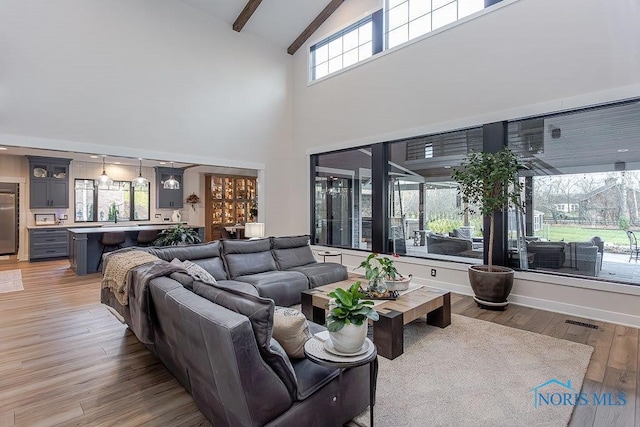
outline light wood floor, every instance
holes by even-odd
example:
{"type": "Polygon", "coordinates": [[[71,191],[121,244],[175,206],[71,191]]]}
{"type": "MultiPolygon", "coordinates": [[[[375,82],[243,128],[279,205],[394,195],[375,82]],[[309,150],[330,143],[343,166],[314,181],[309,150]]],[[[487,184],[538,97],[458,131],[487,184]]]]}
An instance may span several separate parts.
{"type": "MultiPolygon", "coordinates": [[[[0,294],[0,426],[91,426],[106,425],[129,426],[145,425],[158,426],[211,426],[198,410],[189,395],[143,345],[99,303],[99,274],[76,278],[66,261],[30,263],[0,260],[0,271],[21,268],[25,291],[0,294]]],[[[454,295],[452,299],[452,312],[464,315],[590,345],[595,348],[583,388],[586,393],[625,392],[627,404],[621,407],[589,406],[576,407],[571,426],[640,426],[640,353],[639,330],[524,307],[510,306],[506,312],[481,311],[469,297],[454,295]],[[599,325],[597,330],[564,323],[567,318],[599,325]]]]}

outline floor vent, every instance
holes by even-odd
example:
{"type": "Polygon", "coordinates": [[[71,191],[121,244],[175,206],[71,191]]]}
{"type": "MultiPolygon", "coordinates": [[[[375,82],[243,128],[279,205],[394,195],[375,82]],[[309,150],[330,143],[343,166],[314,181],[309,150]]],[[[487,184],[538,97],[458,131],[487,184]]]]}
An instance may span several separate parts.
{"type": "Polygon", "coordinates": [[[565,320],[565,323],[581,326],[593,329],[598,329],[598,326],[593,324],[586,323],[572,320],[565,320]]]}

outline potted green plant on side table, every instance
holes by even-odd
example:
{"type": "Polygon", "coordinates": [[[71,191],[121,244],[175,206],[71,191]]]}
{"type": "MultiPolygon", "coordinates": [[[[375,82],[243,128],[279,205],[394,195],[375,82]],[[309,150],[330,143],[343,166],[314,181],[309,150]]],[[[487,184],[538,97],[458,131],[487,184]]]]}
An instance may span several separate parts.
{"type": "Polygon", "coordinates": [[[358,352],[364,344],[367,333],[368,318],[376,322],[380,317],[373,307],[373,302],[361,300],[365,295],[360,290],[360,281],[356,282],[347,289],[338,288],[327,295],[333,299],[329,304],[330,311],[327,317],[327,326],[331,340],[335,350],[347,354],[352,354],[358,352]]]}
{"type": "Polygon", "coordinates": [[[470,284],[474,292],[476,301],[480,307],[485,308],[503,310],[508,305],[507,298],[513,286],[514,272],[511,268],[493,265],[494,232],[496,214],[511,208],[520,209],[519,198],[522,187],[518,180],[518,171],[527,168],[520,163],[517,155],[507,148],[498,152],[492,153],[485,152],[477,153],[471,153],[452,174],[452,178],[459,184],[458,192],[461,196],[465,212],[474,212],[475,206],[483,216],[490,217],[490,223],[488,245],[488,265],[471,265],[468,270],[470,284]]]}

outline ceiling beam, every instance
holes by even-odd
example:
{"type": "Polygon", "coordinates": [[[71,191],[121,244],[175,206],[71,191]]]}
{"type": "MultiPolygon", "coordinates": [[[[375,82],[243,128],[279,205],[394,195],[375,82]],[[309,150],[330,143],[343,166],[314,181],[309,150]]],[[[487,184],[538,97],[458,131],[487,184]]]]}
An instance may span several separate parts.
{"type": "Polygon", "coordinates": [[[287,52],[292,55],[308,40],[311,36],[331,15],[345,0],[332,0],[319,14],[288,48],[287,52]]]}
{"type": "Polygon", "coordinates": [[[249,0],[242,11],[237,18],[233,24],[233,30],[240,32],[246,24],[260,4],[262,0],[249,0]]]}

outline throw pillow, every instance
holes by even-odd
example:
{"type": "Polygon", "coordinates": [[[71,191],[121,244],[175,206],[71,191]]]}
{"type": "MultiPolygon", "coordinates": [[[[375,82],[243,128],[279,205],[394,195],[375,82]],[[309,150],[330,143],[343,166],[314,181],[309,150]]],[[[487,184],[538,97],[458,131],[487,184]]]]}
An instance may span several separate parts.
{"type": "Polygon", "coordinates": [[[195,279],[207,284],[217,285],[216,279],[208,272],[198,265],[188,260],[182,262],[182,267],[186,270],[187,274],[195,279]]]}
{"type": "Polygon", "coordinates": [[[276,306],[274,311],[273,332],[273,336],[284,349],[287,354],[290,358],[304,358],[304,345],[311,336],[309,329],[309,325],[304,315],[299,311],[295,309],[276,306]]]}

